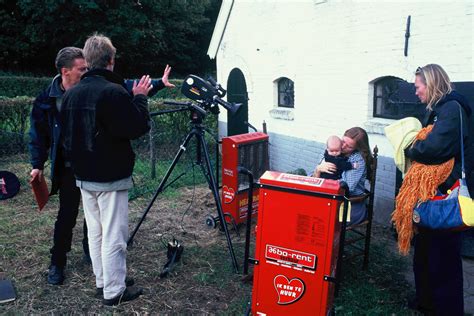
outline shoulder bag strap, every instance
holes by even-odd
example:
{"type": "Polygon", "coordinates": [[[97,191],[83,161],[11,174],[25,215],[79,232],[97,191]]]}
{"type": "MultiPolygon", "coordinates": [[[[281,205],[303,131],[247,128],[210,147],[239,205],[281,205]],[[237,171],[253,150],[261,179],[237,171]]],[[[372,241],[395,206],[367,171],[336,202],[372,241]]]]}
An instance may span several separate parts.
{"type": "Polygon", "coordinates": [[[461,159],[462,175],[462,179],[465,179],[465,174],[464,155],[464,149],[463,130],[463,121],[461,105],[458,102],[459,107],[460,119],[460,127],[461,145],[461,159]]]}

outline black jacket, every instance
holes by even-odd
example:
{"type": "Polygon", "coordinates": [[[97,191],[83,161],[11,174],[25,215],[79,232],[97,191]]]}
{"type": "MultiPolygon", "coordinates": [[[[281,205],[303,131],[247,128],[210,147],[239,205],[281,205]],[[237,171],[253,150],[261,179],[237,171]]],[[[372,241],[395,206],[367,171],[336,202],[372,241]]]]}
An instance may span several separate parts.
{"type": "Polygon", "coordinates": [[[150,127],[150,117],[147,108],[147,97],[143,95],[130,96],[123,86],[123,78],[105,69],[94,69],[84,74],[78,84],[66,92],[64,96],[61,114],[63,123],[64,145],[67,158],[71,162],[76,178],[85,181],[104,182],[115,181],[131,176],[133,170],[135,155],[131,146],[130,140],[135,139],[146,133],[150,127]]]}
{"type": "Polygon", "coordinates": [[[337,156],[332,156],[328,154],[327,149],[324,154],[324,160],[331,163],[335,164],[337,169],[335,173],[333,174],[322,172],[320,174],[320,178],[331,179],[336,180],[341,179],[343,171],[351,170],[353,168],[352,163],[348,162],[348,157],[342,156],[343,155],[337,156]]]}
{"type": "Polygon", "coordinates": [[[426,113],[422,123],[424,127],[433,123],[433,128],[425,140],[417,141],[413,147],[409,147],[405,151],[406,156],[415,161],[425,164],[440,164],[454,157],[455,159],[455,164],[452,172],[446,181],[438,188],[443,192],[450,188],[456,180],[461,177],[461,158],[460,127],[461,121],[459,104],[462,108],[463,129],[466,171],[468,172],[468,181],[473,182],[470,175],[474,160],[473,143],[474,135],[472,129],[474,127],[472,121],[473,117],[471,108],[466,99],[455,91],[453,91],[442,99],[434,106],[433,110],[426,113]]]}
{"type": "Polygon", "coordinates": [[[57,99],[62,97],[64,92],[60,87],[61,80],[61,76],[57,75],[53,80],[51,84],[37,96],[33,103],[32,111],[30,117],[30,124],[29,137],[30,135],[29,148],[32,168],[43,170],[45,162],[48,160],[48,152],[49,152],[51,163],[51,177],[52,183],[51,194],[56,194],[58,189],[57,176],[58,168],[64,168],[64,164],[61,158],[61,146],[59,146],[61,139],[61,125],[59,117],[59,113],[56,105],[57,99]]]}

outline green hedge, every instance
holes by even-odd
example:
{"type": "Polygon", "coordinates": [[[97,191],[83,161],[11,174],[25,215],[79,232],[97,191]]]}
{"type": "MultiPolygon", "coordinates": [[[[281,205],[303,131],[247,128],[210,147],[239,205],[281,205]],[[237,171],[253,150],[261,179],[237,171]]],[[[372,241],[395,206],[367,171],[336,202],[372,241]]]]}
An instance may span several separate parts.
{"type": "Polygon", "coordinates": [[[13,76],[0,76],[0,96],[9,97],[26,96],[30,96],[32,97],[38,95],[40,91],[47,87],[51,82],[52,78],[46,77],[35,77],[13,76]]]}
{"type": "MultiPolygon", "coordinates": [[[[0,76],[0,96],[12,98],[19,96],[26,96],[35,97],[52,82],[52,77],[38,77],[16,76],[0,76]]],[[[180,92],[182,81],[181,79],[172,79],[171,82],[176,85],[176,88],[170,89],[162,89],[152,98],[157,99],[161,98],[166,99],[175,99],[181,97],[181,92],[180,92]]]]}
{"type": "Polygon", "coordinates": [[[28,97],[22,96],[23,97],[9,98],[0,97],[0,154],[3,155],[21,153],[26,150],[26,133],[29,127],[29,116],[33,99],[32,97],[28,97]]]}
{"type": "Polygon", "coordinates": [[[174,84],[177,87],[173,88],[165,88],[161,90],[155,95],[154,95],[152,99],[176,99],[183,98],[182,94],[181,93],[181,88],[183,80],[181,79],[171,79],[170,82],[174,84]]]}
{"type": "MultiPolygon", "coordinates": [[[[27,132],[29,128],[29,117],[34,97],[20,96],[22,97],[9,98],[0,96],[0,154],[3,155],[26,152],[26,146],[27,132]]],[[[160,148],[162,155],[172,158],[181,139],[190,129],[189,118],[189,112],[177,112],[154,116],[153,121],[152,137],[143,137],[133,145],[141,153],[149,151],[150,141],[153,140],[155,148],[160,148]]],[[[153,112],[172,109],[173,107],[163,105],[163,99],[154,98],[149,100],[149,111],[153,112]]],[[[205,125],[211,130],[217,131],[217,116],[209,114],[206,120],[205,125]]],[[[173,91],[179,89],[164,89],[159,97],[161,97],[173,95],[173,91]]],[[[185,101],[188,99],[178,98],[166,98],[178,101],[185,101]]]]}
{"type": "Polygon", "coordinates": [[[29,114],[31,110],[31,106],[34,98],[30,97],[22,96],[20,97],[10,98],[0,97],[0,129],[6,131],[18,133],[24,132],[27,127],[29,114]]]}

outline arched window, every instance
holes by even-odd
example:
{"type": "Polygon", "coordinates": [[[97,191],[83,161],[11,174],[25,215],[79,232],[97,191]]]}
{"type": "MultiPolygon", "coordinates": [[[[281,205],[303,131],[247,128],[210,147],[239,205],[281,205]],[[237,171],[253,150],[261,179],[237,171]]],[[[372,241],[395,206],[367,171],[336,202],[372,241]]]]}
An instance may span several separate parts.
{"type": "Polygon", "coordinates": [[[420,120],[423,116],[425,111],[425,107],[419,100],[415,93],[414,84],[396,77],[385,77],[374,82],[374,107],[373,116],[378,117],[392,119],[399,119],[410,116],[418,117],[420,120]]]}
{"type": "Polygon", "coordinates": [[[294,108],[294,82],[291,80],[285,77],[278,79],[278,105],[279,107],[283,107],[294,108]]]}

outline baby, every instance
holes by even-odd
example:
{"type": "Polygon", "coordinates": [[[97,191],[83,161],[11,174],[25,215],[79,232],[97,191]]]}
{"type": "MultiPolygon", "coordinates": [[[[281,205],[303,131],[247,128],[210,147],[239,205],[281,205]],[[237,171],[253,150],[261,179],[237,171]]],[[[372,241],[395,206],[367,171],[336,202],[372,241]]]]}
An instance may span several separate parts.
{"type": "Polygon", "coordinates": [[[334,174],[323,172],[321,172],[320,175],[321,178],[330,179],[336,180],[341,178],[343,171],[354,169],[358,166],[353,166],[353,164],[347,161],[348,158],[341,155],[342,144],[342,140],[337,136],[334,135],[329,137],[326,143],[327,147],[324,154],[324,160],[333,164],[336,165],[337,170],[334,174]]]}

